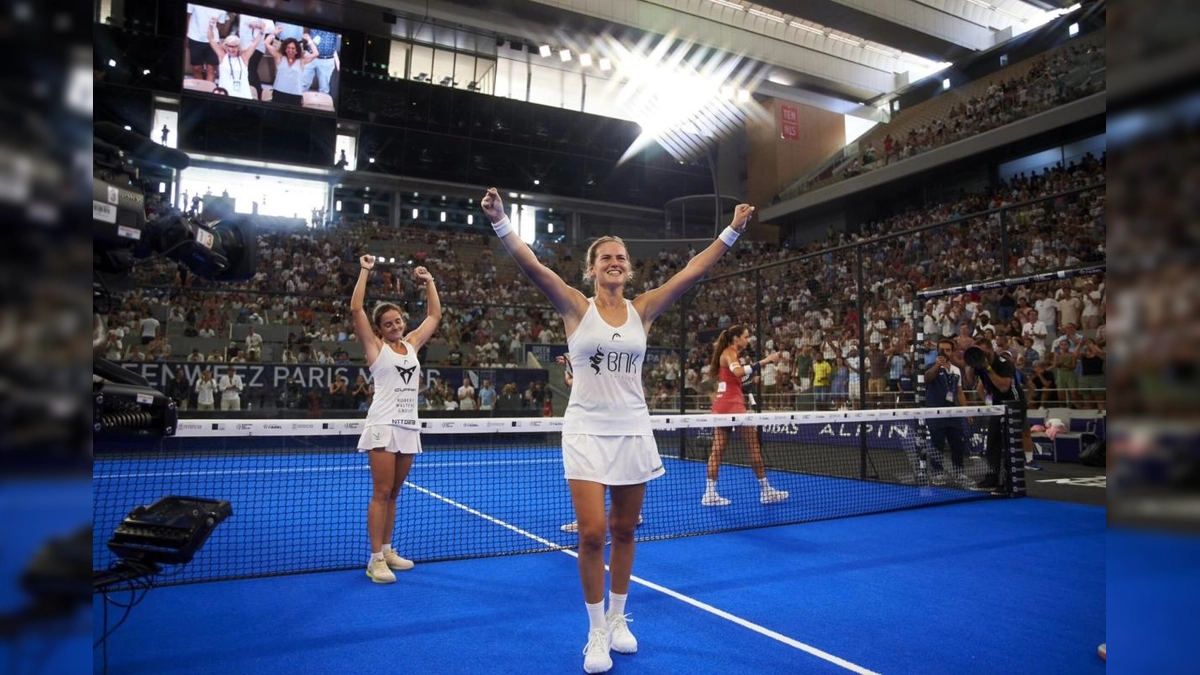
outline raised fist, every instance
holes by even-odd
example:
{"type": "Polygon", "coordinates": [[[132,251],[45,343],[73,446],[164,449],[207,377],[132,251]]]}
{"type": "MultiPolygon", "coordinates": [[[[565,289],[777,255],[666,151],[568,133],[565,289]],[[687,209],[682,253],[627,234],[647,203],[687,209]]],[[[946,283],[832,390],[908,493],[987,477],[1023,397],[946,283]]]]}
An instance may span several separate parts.
{"type": "Polygon", "coordinates": [[[499,192],[496,188],[489,188],[487,192],[481,201],[481,207],[491,223],[494,224],[502,220],[505,216],[503,205],[499,192]]]}
{"type": "Polygon", "coordinates": [[[739,232],[745,231],[744,230],[755,211],[755,207],[745,204],[740,204],[735,208],[735,212],[730,226],[735,230],[739,232]]]}

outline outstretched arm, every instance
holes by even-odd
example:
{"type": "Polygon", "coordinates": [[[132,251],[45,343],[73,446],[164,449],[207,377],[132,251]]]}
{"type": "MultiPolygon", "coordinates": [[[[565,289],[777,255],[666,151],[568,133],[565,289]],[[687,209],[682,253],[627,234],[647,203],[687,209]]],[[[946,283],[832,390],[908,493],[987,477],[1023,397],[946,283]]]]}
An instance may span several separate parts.
{"type": "Polygon", "coordinates": [[[406,336],[406,341],[418,350],[428,342],[436,331],[442,317],[442,312],[440,304],[440,299],[433,276],[422,266],[414,269],[414,276],[419,280],[424,280],[427,294],[426,303],[427,315],[420,325],[406,336]]]}
{"type": "Polygon", "coordinates": [[[709,271],[732,246],[739,236],[745,229],[755,209],[747,204],[741,204],[736,207],[732,222],[713,243],[690,260],[686,266],[661,286],[646,292],[633,301],[634,305],[647,327],[685,293],[709,271]]]}
{"type": "Polygon", "coordinates": [[[531,249],[520,237],[513,227],[504,211],[502,201],[496,188],[489,188],[480,205],[506,249],[523,272],[547,298],[564,319],[567,333],[570,334],[578,324],[587,308],[587,300],[581,292],[571,287],[556,274],[539,261],[531,249]]]}
{"type": "Polygon", "coordinates": [[[217,55],[219,60],[224,58],[225,54],[223,46],[220,41],[216,26],[217,26],[217,21],[215,17],[211,17],[208,29],[208,37],[210,46],[217,55]]]}
{"type": "Polygon", "coordinates": [[[375,257],[371,255],[363,255],[360,259],[360,273],[352,293],[350,308],[355,334],[363,348],[366,362],[369,367],[379,355],[379,342],[374,333],[370,319],[366,313],[364,307],[367,280],[375,264],[375,257]]]}
{"type": "Polygon", "coordinates": [[[266,48],[271,57],[277,61],[282,58],[280,53],[276,45],[277,36],[282,32],[283,28],[282,26],[276,26],[274,32],[265,35],[266,44],[266,48]]]}

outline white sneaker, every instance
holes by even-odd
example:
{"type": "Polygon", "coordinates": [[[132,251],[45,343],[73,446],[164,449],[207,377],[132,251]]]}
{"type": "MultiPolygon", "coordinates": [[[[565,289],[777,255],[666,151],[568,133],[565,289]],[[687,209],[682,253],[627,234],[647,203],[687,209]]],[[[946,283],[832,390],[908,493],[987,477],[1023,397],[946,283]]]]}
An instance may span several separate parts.
{"type": "Polygon", "coordinates": [[[397,571],[403,571],[412,569],[415,565],[412,561],[404,558],[399,555],[393,550],[386,550],[384,553],[384,559],[388,568],[397,571]]]}
{"type": "Polygon", "coordinates": [[[610,612],[606,617],[610,637],[611,649],[622,654],[632,654],[637,652],[638,644],[636,637],[632,635],[627,625],[630,620],[626,614],[614,614],[610,612]]]}
{"type": "Polygon", "coordinates": [[[387,562],[382,559],[372,559],[369,563],[366,572],[367,576],[374,582],[380,584],[387,584],[396,582],[396,576],[388,566],[387,562]]]}
{"type": "Polygon", "coordinates": [[[731,503],[729,499],[722,497],[717,492],[706,492],[701,499],[702,506],[725,506],[731,503]]]}
{"type": "Polygon", "coordinates": [[[607,672],[611,669],[613,664],[610,654],[610,636],[607,630],[602,627],[589,632],[588,642],[583,651],[584,657],[584,672],[589,673],[602,673],[607,672]]]}
{"type": "Polygon", "coordinates": [[[762,489],[760,496],[760,504],[770,504],[780,502],[787,499],[789,495],[788,491],[779,490],[769,486],[762,489]]]}

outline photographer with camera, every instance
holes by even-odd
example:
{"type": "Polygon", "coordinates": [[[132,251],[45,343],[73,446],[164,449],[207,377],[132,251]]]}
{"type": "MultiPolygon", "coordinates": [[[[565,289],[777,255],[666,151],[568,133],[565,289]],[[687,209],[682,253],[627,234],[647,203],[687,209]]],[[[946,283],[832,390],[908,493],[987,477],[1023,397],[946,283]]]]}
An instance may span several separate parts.
{"type": "MultiPolygon", "coordinates": [[[[925,407],[957,407],[967,405],[962,385],[962,370],[952,361],[956,344],[950,338],[942,338],[937,343],[936,356],[924,374],[926,389],[925,407]]],[[[952,481],[961,487],[972,488],[974,484],[964,471],[965,437],[962,418],[931,418],[925,422],[930,434],[929,456],[935,482],[939,482],[940,475],[944,473],[944,451],[948,447],[953,469],[952,481]]]]}
{"type": "MultiPolygon", "coordinates": [[[[1015,364],[1005,356],[996,353],[990,339],[978,338],[975,344],[964,351],[964,361],[970,368],[978,390],[984,397],[988,405],[1005,405],[1009,410],[1010,415],[1016,416],[1022,429],[1027,463],[1032,461],[1026,416],[1026,398],[1018,381],[1015,364]]],[[[1004,417],[990,416],[988,420],[985,456],[988,464],[988,474],[977,487],[995,490],[1000,488],[1002,483],[1002,458],[1005,447],[1004,417]]]]}

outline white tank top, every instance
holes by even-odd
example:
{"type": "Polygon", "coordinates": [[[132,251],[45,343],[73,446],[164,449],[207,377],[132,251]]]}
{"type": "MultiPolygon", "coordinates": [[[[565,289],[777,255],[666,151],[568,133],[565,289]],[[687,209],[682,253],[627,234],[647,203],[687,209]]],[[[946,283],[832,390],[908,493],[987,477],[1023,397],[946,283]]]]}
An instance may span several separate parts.
{"type": "Polygon", "coordinates": [[[280,92],[295,95],[302,95],[301,81],[304,65],[301,59],[297,58],[293,64],[289,65],[285,57],[278,60],[276,77],[274,83],[274,89],[280,92]]]}
{"type": "Polygon", "coordinates": [[[248,67],[239,56],[227,56],[221,62],[218,69],[218,76],[217,85],[225,89],[230,97],[248,99],[252,98],[248,76],[248,67]]]}
{"type": "Polygon", "coordinates": [[[421,373],[415,350],[408,342],[402,342],[409,353],[402,355],[393,350],[386,344],[381,345],[379,355],[370,367],[375,391],[365,422],[365,426],[384,425],[419,429],[418,404],[418,395],[421,379],[421,373]]]}
{"type": "Polygon", "coordinates": [[[630,301],[626,300],[627,315],[624,324],[618,327],[610,326],[600,315],[592,299],[588,299],[589,306],[577,329],[567,340],[574,378],[569,401],[564,416],[563,433],[576,433],[609,436],[652,436],[652,429],[642,381],[642,370],[647,344],[647,339],[640,316],[630,301]]]}

